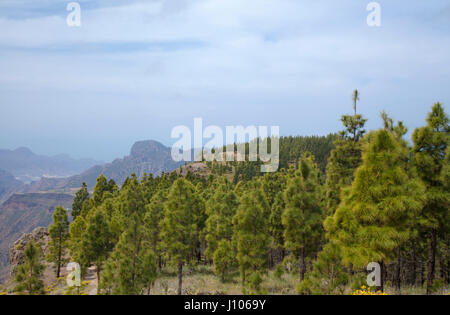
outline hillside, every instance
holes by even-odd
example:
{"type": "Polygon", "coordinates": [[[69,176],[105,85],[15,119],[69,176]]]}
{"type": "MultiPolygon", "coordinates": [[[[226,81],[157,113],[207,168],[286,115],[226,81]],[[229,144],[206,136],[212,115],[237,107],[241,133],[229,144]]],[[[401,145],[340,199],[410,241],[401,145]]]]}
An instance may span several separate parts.
{"type": "Polygon", "coordinates": [[[52,214],[55,207],[60,205],[66,208],[70,208],[73,200],[73,196],[66,194],[47,193],[39,194],[34,193],[32,194],[14,194],[0,206],[0,281],[9,275],[9,255],[8,253],[10,245],[16,241],[23,233],[28,233],[37,227],[47,227],[50,223],[52,218],[52,214]]]}

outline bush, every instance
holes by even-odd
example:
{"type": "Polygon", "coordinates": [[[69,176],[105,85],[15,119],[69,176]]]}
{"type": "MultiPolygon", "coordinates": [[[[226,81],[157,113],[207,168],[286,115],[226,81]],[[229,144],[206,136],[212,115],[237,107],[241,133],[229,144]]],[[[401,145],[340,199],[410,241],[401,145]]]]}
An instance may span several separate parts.
{"type": "Polygon", "coordinates": [[[280,277],[282,277],[284,273],[284,269],[282,265],[280,264],[279,264],[275,267],[274,274],[275,278],[280,279],[282,278],[280,277]]]}
{"type": "Polygon", "coordinates": [[[250,287],[255,293],[260,294],[262,293],[261,286],[263,279],[260,273],[258,272],[256,272],[251,275],[249,279],[249,285],[250,287]]]}
{"type": "Polygon", "coordinates": [[[435,279],[431,287],[431,292],[434,293],[438,292],[438,291],[443,289],[444,287],[444,283],[443,279],[435,279]]]}
{"type": "Polygon", "coordinates": [[[361,288],[366,286],[367,284],[367,277],[365,273],[357,273],[353,276],[351,286],[352,291],[355,291],[360,289],[361,288]]]}
{"type": "Polygon", "coordinates": [[[313,294],[313,285],[314,287],[312,280],[308,277],[306,278],[298,284],[296,289],[298,294],[303,295],[309,295],[313,294]]]}

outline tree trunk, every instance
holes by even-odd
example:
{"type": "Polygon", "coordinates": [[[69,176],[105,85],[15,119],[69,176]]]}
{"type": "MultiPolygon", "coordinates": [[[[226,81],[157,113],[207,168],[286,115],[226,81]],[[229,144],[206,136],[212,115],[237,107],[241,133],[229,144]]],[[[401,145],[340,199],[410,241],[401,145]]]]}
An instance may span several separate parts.
{"type": "Polygon", "coordinates": [[[411,285],[415,286],[416,284],[416,264],[417,266],[416,257],[415,242],[412,242],[412,264],[411,281],[411,285]]]}
{"type": "Polygon", "coordinates": [[[57,278],[61,277],[60,276],[60,268],[61,270],[60,266],[60,262],[58,262],[57,265],[57,278]]]}
{"type": "Polygon", "coordinates": [[[60,276],[61,265],[62,255],[62,239],[61,232],[59,236],[58,253],[57,270],[57,278],[61,277],[60,276]]]}
{"type": "Polygon", "coordinates": [[[400,293],[401,287],[401,251],[400,246],[397,250],[397,262],[396,266],[395,279],[396,289],[397,293],[400,293]]]}
{"type": "Polygon", "coordinates": [[[434,228],[431,234],[430,251],[427,280],[427,289],[426,291],[427,295],[431,294],[431,291],[434,279],[435,267],[435,257],[436,253],[437,237],[437,230],[435,229],[434,228]]]}
{"type": "Polygon", "coordinates": [[[183,264],[181,261],[178,265],[178,295],[181,295],[182,293],[182,274],[183,264]]]}
{"type": "Polygon", "coordinates": [[[303,246],[301,250],[300,263],[300,280],[303,281],[306,272],[305,259],[305,247],[303,246]]]}
{"type": "Polygon", "coordinates": [[[421,265],[420,278],[420,287],[423,287],[424,281],[424,271],[425,273],[424,269],[425,267],[424,265],[424,261],[421,261],[421,265]]]}

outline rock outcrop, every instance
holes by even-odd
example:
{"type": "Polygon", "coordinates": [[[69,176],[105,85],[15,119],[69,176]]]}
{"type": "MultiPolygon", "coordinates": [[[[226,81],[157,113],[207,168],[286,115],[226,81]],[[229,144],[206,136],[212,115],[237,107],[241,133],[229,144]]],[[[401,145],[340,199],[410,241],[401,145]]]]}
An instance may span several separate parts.
{"type": "Polygon", "coordinates": [[[42,227],[38,227],[30,233],[23,234],[10,248],[9,253],[11,272],[12,276],[17,265],[23,264],[25,260],[24,257],[24,250],[27,244],[34,242],[40,245],[43,250],[44,254],[42,258],[44,260],[48,250],[49,234],[47,228],[42,227]]]}

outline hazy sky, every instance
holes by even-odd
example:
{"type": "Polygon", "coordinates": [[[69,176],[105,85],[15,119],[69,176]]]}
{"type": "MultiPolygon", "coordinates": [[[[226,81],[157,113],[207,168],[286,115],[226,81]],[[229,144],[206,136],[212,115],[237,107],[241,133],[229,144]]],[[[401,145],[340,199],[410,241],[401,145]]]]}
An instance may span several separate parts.
{"type": "Polygon", "coordinates": [[[174,126],[182,124],[193,127],[193,117],[202,117],[205,125],[279,125],[281,135],[320,135],[341,130],[339,115],[352,111],[351,92],[357,87],[361,94],[360,111],[369,119],[368,128],[380,127],[379,112],[384,109],[396,119],[402,119],[410,129],[422,125],[426,114],[433,102],[440,101],[450,110],[450,4],[448,0],[417,1],[391,0],[378,1],[382,8],[382,26],[376,29],[366,24],[368,0],[210,0],[80,1],[82,27],[68,27],[66,5],[71,1],[57,0],[1,0],[0,5],[0,148],[29,147],[37,153],[48,154],[67,153],[75,157],[90,157],[107,161],[128,154],[131,145],[137,140],[154,139],[170,145],[170,132],[174,126]]]}

